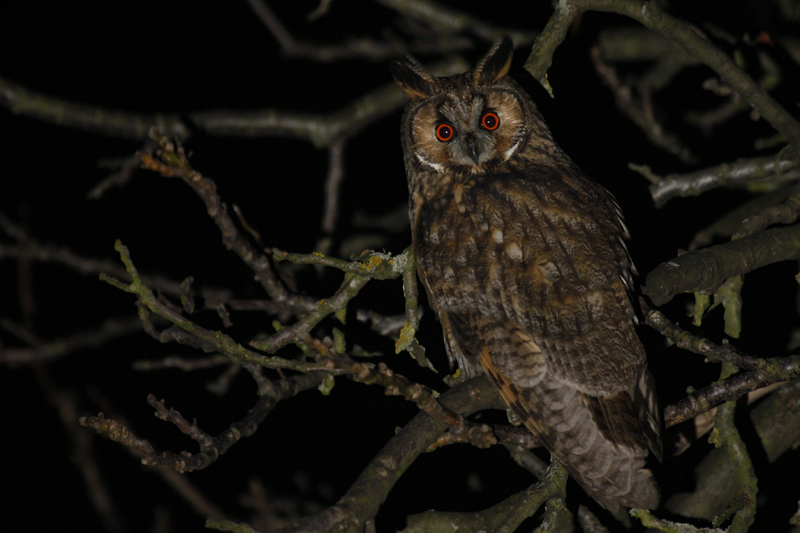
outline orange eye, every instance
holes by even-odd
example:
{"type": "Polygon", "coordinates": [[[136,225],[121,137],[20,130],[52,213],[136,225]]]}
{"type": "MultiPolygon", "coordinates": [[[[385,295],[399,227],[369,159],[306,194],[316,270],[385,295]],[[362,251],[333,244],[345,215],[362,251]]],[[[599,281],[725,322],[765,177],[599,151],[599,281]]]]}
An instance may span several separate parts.
{"type": "Polygon", "coordinates": [[[442,142],[449,142],[454,136],[454,130],[449,124],[443,123],[437,126],[435,131],[437,139],[442,142]]]}
{"type": "Polygon", "coordinates": [[[497,129],[500,124],[500,120],[497,114],[493,112],[486,112],[481,119],[481,123],[484,128],[489,131],[493,131],[497,129]]]}

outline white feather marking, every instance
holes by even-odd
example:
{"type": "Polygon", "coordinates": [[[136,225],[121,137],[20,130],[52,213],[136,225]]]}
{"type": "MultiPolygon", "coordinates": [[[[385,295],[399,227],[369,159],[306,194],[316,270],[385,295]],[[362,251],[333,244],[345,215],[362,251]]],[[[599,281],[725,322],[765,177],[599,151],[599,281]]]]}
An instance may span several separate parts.
{"type": "Polygon", "coordinates": [[[425,165],[430,167],[437,172],[441,172],[443,168],[443,165],[430,161],[423,157],[422,154],[417,153],[416,156],[419,162],[425,165]]]}

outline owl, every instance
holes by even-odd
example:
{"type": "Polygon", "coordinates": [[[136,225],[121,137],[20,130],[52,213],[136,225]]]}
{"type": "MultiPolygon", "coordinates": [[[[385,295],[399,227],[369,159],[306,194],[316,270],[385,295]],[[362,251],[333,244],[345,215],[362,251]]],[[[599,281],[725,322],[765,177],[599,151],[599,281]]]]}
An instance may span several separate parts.
{"type": "Polygon", "coordinates": [[[434,78],[413,58],[391,64],[392,76],[410,99],[403,116],[401,134],[409,191],[409,210],[419,276],[442,325],[448,358],[468,376],[487,375],[512,411],[593,498],[611,511],[624,507],[657,508],[660,493],[650,470],[645,467],[648,450],[661,459],[660,420],[652,378],[646,367],[646,354],[635,330],[636,317],[631,298],[633,268],[625,243],[629,236],[619,207],[611,193],[587,177],[556,143],[530,96],[508,76],[514,46],[509,38],[499,39],[474,70],[456,76],[434,78]]]}

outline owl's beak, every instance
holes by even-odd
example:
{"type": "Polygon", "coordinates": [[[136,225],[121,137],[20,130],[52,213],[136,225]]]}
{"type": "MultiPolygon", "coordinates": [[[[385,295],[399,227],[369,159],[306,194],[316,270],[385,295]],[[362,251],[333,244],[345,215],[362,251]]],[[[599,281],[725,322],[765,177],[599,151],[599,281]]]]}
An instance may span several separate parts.
{"type": "Polygon", "coordinates": [[[479,165],[479,155],[475,137],[473,135],[469,135],[466,140],[467,150],[470,158],[474,161],[475,165],[479,165]]]}

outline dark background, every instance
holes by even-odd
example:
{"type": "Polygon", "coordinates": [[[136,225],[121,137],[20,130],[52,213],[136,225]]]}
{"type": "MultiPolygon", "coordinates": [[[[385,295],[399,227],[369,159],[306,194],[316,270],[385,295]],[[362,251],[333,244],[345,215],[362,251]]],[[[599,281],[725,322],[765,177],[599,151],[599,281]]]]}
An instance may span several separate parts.
{"type": "MultiPolygon", "coordinates": [[[[141,113],[189,113],[196,110],[273,108],[331,113],[390,80],[386,63],[355,59],[329,64],[282,57],[275,41],[244,2],[98,2],[76,3],[10,2],[0,9],[0,76],[34,91],[68,100],[141,113]]],[[[143,144],[53,125],[0,108],[0,114],[0,210],[42,242],[67,246],[84,257],[117,259],[112,243],[121,238],[140,270],[179,280],[192,275],[198,286],[230,287],[239,298],[264,298],[247,267],[221,246],[218,231],[200,201],[184,183],[140,170],[124,188],[112,188],[98,201],[85,195],[111,171],[97,161],[131,156],[143,144]]],[[[237,377],[229,394],[220,398],[204,389],[223,370],[134,372],[132,361],[194,354],[186,347],[159,344],[142,333],[41,366],[0,367],[0,409],[3,432],[0,511],[7,531],[75,526],[87,531],[102,530],[77,469],[70,462],[73,442],[57,415],[48,390],[75,396],[83,417],[111,407],[141,435],[163,449],[194,451],[193,443],[153,416],[144,398],[151,392],[214,435],[242,416],[255,400],[255,386],[247,375],[237,377]]],[[[657,174],[687,171],[754,155],[753,140],[773,133],[767,124],[741,116],[706,137],[681,121],[682,112],[716,106],[721,100],[698,88],[712,74],[701,66],[683,72],[656,100],[661,118],[694,152],[699,162],[691,168],[656,148],[615,109],[613,98],[592,69],[588,53],[601,28],[634,24],[616,15],[587,14],[559,49],[548,77],[557,97],[552,100],[521,68],[529,48],[518,50],[512,73],[534,96],[560,144],[584,170],[618,196],[633,235],[631,251],[642,275],[674,256],[699,230],[748,197],[745,192],[720,190],[654,208],[644,179],[627,169],[628,162],[649,164],[657,174]]],[[[298,510],[334,503],[383,444],[417,411],[413,406],[378,389],[340,379],[328,399],[311,390],[279,405],[259,430],[206,470],[189,475],[193,484],[231,516],[248,519],[239,499],[256,477],[277,500],[290,500],[298,510]]],[[[268,246],[308,253],[318,241],[328,154],[302,140],[214,137],[197,132],[185,143],[195,168],[216,182],[223,200],[237,205],[268,246]]],[[[458,445],[422,456],[389,496],[379,526],[387,530],[401,528],[406,515],[429,509],[477,511],[532,483],[500,447],[484,451],[458,445]]],[[[400,110],[364,129],[346,145],[341,217],[333,241],[338,244],[354,233],[353,213],[382,214],[406,203],[406,188],[398,135],[400,110]]],[[[133,298],[95,279],[52,264],[32,265],[36,306],[31,333],[42,343],[96,327],[106,318],[134,315],[133,298]]],[[[150,530],[157,512],[167,511],[174,531],[201,530],[203,521],[180,498],[116,444],[93,435],[98,461],[124,523],[133,531],[150,530]]],[[[793,265],[779,264],[748,275],[745,287],[745,333],[738,346],[760,355],[783,355],[795,320],[793,265]]],[[[334,2],[329,15],[314,23],[305,19],[317,3],[297,0],[271,6],[295,37],[333,43],[347,36],[380,36],[385,27],[397,27],[397,14],[369,1],[334,2]]],[[[756,2],[674,2],[673,12],[698,24],[713,22],[737,37],[766,31],[795,32],[795,28],[756,2]]],[[[701,386],[716,378],[718,369],[685,352],[664,349],[656,335],[643,330],[665,405],[681,397],[687,385],[701,386]]],[[[447,371],[438,328],[428,312],[420,338],[441,375],[418,372],[405,355],[395,356],[388,342],[354,326],[358,341],[385,353],[389,365],[443,391],[439,378],[447,371]]],[[[451,3],[495,24],[528,29],[541,29],[552,11],[547,2],[521,2],[451,3]]],[[[356,305],[389,314],[403,312],[399,282],[372,282],[356,305]]],[[[20,324],[17,263],[0,260],[0,317],[20,324]]],[[[331,294],[341,277],[304,268],[296,273],[303,291],[321,297],[331,294]]],[[[271,317],[238,314],[229,333],[243,340],[270,329],[271,317]]],[[[758,514],[762,529],[769,532],[766,515],[774,512],[776,523],[786,524],[798,495],[792,493],[785,504],[758,514]]],[[[398,254],[411,242],[407,231],[381,234],[384,250],[398,254]]],[[[667,467],[695,462],[709,446],[703,440],[684,458],[667,458],[667,467]]],[[[797,472],[796,460],[759,479],[762,486],[784,483],[778,472],[797,472]]],[[[721,314],[716,310],[702,333],[721,340],[721,314]]],[[[781,102],[793,102],[798,87],[787,80],[775,92],[781,102]]],[[[208,327],[222,328],[215,314],[206,310],[194,318],[208,327]]],[[[6,329],[0,333],[3,348],[26,345],[6,329]]],[[[683,320],[684,298],[666,307],[675,320],[683,320]]],[[[477,49],[465,55],[473,63],[491,44],[477,41],[477,49]]],[[[740,47],[748,58],[755,52],[741,43],[719,43],[729,51],[740,47]]],[[[785,62],[788,55],[778,45],[769,51],[785,62]]],[[[665,479],[666,492],[685,480],[665,479]]],[[[627,65],[633,75],[644,66],[627,65]]]]}

